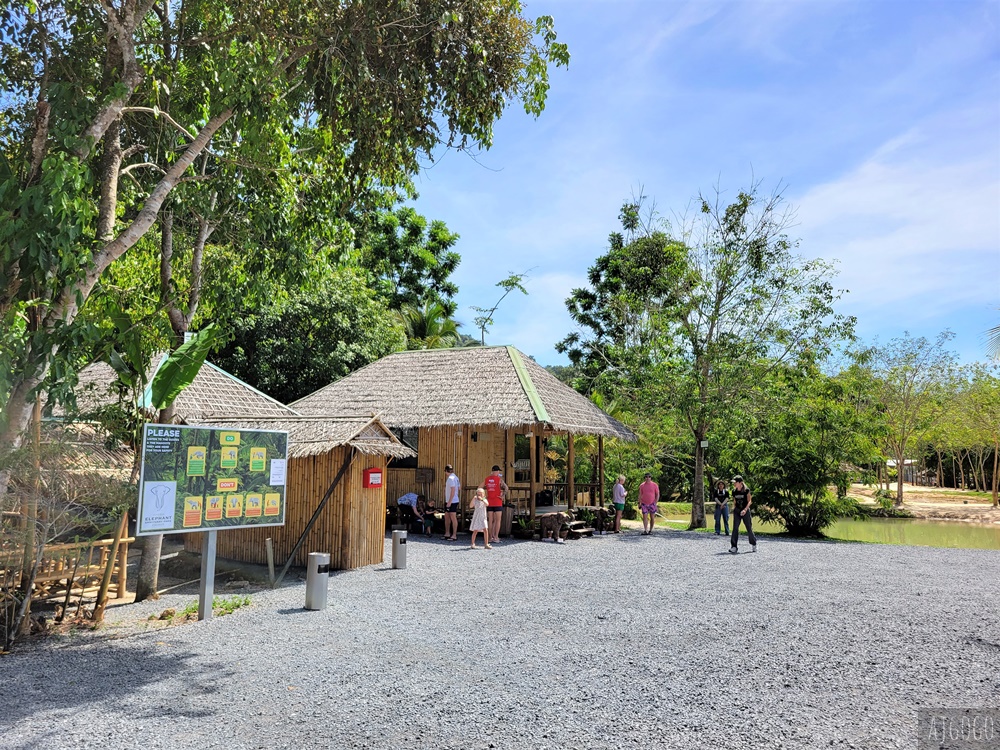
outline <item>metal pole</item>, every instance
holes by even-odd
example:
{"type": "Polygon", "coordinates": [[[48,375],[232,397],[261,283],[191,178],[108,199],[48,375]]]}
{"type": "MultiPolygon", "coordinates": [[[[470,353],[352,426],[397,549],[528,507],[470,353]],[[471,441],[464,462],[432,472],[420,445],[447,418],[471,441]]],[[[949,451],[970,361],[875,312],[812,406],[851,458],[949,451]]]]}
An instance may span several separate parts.
{"type": "Polygon", "coordinates": [[[212,608],[214,596],[214,585],[217,541],[217,530],[206,531],[203,539],[201,576],[199,596],[198,620],[204,620],[211,619],[213,614],[212,608]]]}

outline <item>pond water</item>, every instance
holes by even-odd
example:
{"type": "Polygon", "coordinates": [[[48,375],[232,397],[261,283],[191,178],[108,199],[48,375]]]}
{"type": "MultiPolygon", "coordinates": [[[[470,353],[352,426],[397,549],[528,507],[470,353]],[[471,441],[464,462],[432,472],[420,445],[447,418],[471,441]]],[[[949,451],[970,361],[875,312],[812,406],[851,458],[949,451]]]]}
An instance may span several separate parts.
{"type": "MultiPolygon", "coordinates": [[[[865,520],[841,519],[825,530],[827,538],[849,541],[903,545],[1000,550],[1000,525],[949,521],[917,519],[887,519],[874,518],[865,520]]],[[[779,533],[784,530],[780,524],[768,523],[759,523],[755,521],[754,528],[762,532],[779,533]]],[[[688,521],[689,517],[679,518],[670,520],[688,521]]],[[[713,525],[713,519],[708,518],[709,527],[713,525]]]]}

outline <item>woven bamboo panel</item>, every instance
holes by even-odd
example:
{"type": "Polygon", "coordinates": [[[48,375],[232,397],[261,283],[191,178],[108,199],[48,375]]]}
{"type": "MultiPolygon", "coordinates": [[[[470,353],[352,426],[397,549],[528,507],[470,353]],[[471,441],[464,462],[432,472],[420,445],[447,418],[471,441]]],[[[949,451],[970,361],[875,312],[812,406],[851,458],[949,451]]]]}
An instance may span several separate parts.
{"type": "MultiPolygon", "coordinates": [[[[364,489],[362,472],[367,468],[385,468],[385,457],[358,455],[353,461],[297,553],[293,565],[305,566],[310,552],[330,552],[333,569],[349,569],[382,562],[385,531],[385,487],[364,489]]],[[[285,526],[221,531],[218,536],[217,553],[220,558],[266,565],[266,538],[272,538],[276,565],[283,565],[341,467],[349,448],[341,447],[322,455],[289,459],[287,475],[285,526]]],[[[188,534],[184,546],[190,551],[200,551],[202,534],[188,534]]]]}

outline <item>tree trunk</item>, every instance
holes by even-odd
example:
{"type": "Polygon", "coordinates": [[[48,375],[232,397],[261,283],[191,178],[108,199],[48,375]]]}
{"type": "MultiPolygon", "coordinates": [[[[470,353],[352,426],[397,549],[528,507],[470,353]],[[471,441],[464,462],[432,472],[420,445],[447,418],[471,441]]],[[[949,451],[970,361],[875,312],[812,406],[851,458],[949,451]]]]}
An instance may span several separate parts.
{"type": "Polygon", "coordinates": [[[1000,460],[1000,442],[994,442],[994,448],[992,482],[992,503],[994,507],[1000,507],[1000,494],[997,493],[1000,491],[1000,477],[998,477],[998,460],[1000,460]]]}
{"type": "Polygon", "coordinates": [[[706,528],[706,523],[704,505],[704,450],[701,446],[704,436],[704,432],[700,430],[695,433],[695,470],[692,491],[692,511],[690,529],[706,528]]]}
{"type": "MultiPolygon", "coordinates": [[[[158,576],[163,540],[162,533],[145,537],[136,580],[136,603],[148,599],[157,599],[158,576]]],[[[157,422],[161,424],[170,424],[174,415],[174,409],[172,405],[166,409],[161,410],[157,422]]]]}
{"type": "Polygon", "coordinates": [[[897,478],[897,484],[896,499],[895,503],[896,507],[902,507],[904,498],[903,485],[904,472],[905,470],[904,457],[898,453],[896,458],[897,478]]]}

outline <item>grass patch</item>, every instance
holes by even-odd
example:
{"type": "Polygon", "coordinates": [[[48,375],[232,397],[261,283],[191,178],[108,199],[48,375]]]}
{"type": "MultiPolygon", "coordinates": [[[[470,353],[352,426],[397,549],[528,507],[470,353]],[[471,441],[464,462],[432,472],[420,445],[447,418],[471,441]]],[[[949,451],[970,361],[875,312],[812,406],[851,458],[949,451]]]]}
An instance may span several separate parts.
{"type": "MultiPolygon", "coordinates": [[[[227,598],[221,597],[213,597],[213,616],[222,616],[230,614],[240,608],[245,606],[249,606],[252,602],[251,597],[244,595],[238,595],[227,598]]],[[[175,621],[180,620],[192,620],[197,619],[199,604],[197,600],[190,603],[174,615],[170,619],[175,621]]]]}

